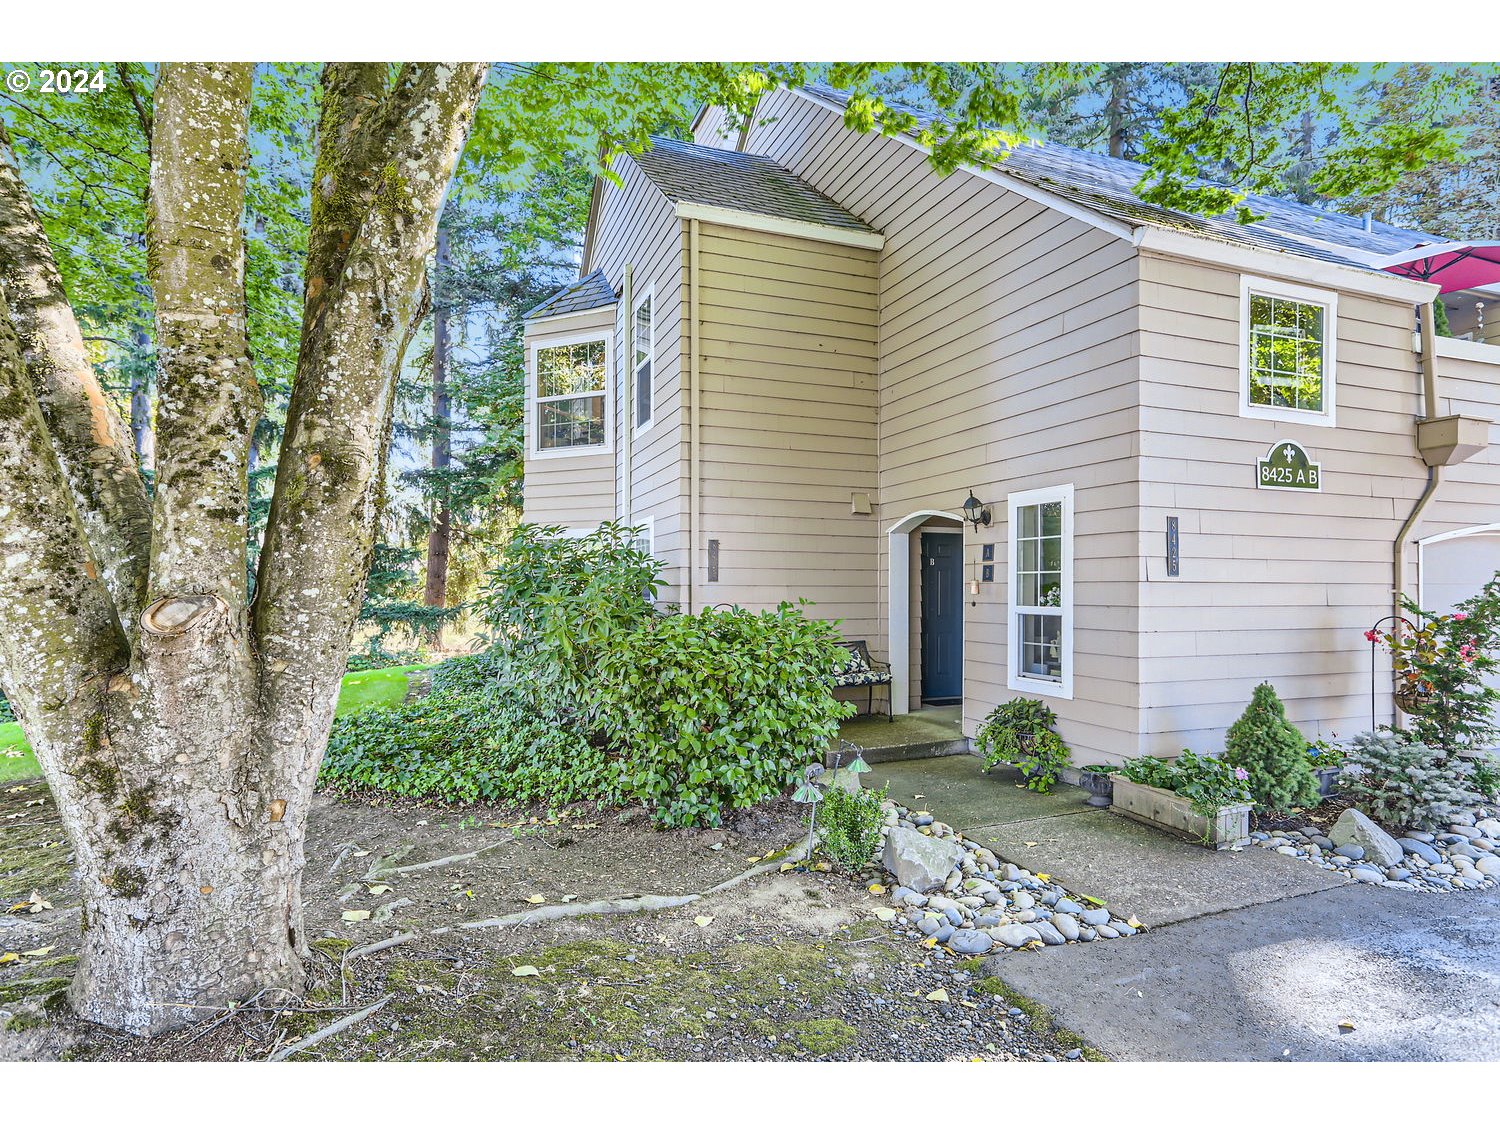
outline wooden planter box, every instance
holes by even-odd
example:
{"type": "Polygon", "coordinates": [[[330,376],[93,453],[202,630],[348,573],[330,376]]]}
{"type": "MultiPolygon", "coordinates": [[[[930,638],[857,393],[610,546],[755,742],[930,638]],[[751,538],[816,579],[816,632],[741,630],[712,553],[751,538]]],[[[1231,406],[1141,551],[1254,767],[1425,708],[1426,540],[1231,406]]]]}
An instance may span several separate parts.
{"type": "Polygon", "coordinates": [[[1113,810],[1132,819],[1154,826],[1179,837],[1222,850],[1235,846],[1243,846],[1249,842],[1249,819],[1252,805],[1248,803],[1226,806],[1219,809],[1216,817],[1211,820],[1196,813],[1187,799],[1175,793],[1133,782],[1115,774],[1113,786],[1113,810]]]}

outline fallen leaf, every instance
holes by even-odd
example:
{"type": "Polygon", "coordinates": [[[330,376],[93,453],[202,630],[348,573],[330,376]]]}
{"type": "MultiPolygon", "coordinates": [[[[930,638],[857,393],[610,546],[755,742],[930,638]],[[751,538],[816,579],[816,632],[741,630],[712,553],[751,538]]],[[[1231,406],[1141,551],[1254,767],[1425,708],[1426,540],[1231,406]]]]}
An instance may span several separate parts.
{"type": "Polygon", "coordinates": [[[546,899],[544,895],[540,894],[533,894],[525,899],[526,902],[532,904],[540,904],[545,903],[546,899]]]}
{"type": "Polygon", "coordinates": [[[920,944],[927,948],[931,949],[936,947],[937,941],[935,937],[928,937],[921,942],[920,944]]]}
{"type": "Polygon", "coordinates": [[[1050,881],[1050,876],[1046,873],[1040,872],[1036,872],[1035,877],[1045,883],[1050,881]]]}
{"type": "Polygon", "coordinates": [[[1354,1031],[1356,1026],[1352,1021],[1346,1020],[1339,1023],[1339,1028],[1343,1031],[1354,1031]]]}
{"type": "Polygon", "coordinates": [[[923,799],[927,795],[918,793],[913,795],[915,799],[923,799]]]}
{"type": "Polygon", "coordinates": [[[814,870],[821,872],[830,872],[832,868],[830,863],[826,861],[820,861],[814,866],[814,870]]]}
{"type": "Polygon", "coordinates": [[[355,922],[368,920],[372,913],[368,910],[347,910],[342,913],[342,919],[347,922],[355,922]]]}
{"type": "Polygon", "coordinates": [[[1135,928],[1144,928],[1143,925],[1134,914],[1131,914],[1126,923],[1128,925],[1135,928]]]}
{"type": "Polygon", "coordinates": [[[697,926],[702,927],[706,927],[711,924],[714,920],[712,916],[700,915],[695,917],[694,921],[697,926]]]}
{"type": "Polygon", "coordinates": [[[759,862],[763,858],[759,855],[754,855],[747,857],[746,862],[751,863],[759,862]]]}
{"type": "Polygon", "coordinates": [[[19,960],[19,955],[13,952],[0,953],[0,964],[10,963],[19,960]]]}
{"type": "Polygon", "coordinates": [[[1038,842],[1032,841],[1023,841],[1024,845],[1029,848],[1038,846],[1038,842]]]}
{"type": "Polygon", "coordinates": [[[391,891],[392,887],[386,884],[376,884],[368,887],[369,893],[373,895],[378,896],[391,891]]]}
{"type": "Polygon", "coordinates": [[[512,975],[520,977],[540,975],[540,971],[535,965],[522,965],[511,969],[512,975]]]}
{"type": "Polygon", "coordinates": [[[945,988],[939,988],[927,994],[925,998],[926,1000],[937,1003],[944,1003],[949,1002],[950,998],[945,988]]]}
{"type": "Polygon", "coordinates": [[[871,895],[879,896],[887,893],[886,887],[878,883],[874,883],[869,885],[867,889],[871,895]]]}
{"type": "Polygon", "coordinates": [[[22,951],[21,956],[26,957],[40,958],[48,956],[56,947],[48,944],[48,946],[22,951]]]}
{"type": "Polygon", "coordinates": [[[781,864],[780,871],[783,873],[789,872],[795,869],[795,864],[789,862],[781,864]]]}

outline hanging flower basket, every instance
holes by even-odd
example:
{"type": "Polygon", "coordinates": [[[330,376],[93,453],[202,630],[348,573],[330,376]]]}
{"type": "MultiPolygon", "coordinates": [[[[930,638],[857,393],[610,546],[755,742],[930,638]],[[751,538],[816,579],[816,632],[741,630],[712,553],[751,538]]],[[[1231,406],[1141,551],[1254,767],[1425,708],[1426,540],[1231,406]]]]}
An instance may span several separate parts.
{"type": "Polygon", "coordinates": [[[1418,685],[1414,683],[1406,682],[1401,684],[1395,689],[1394,696],[1396,705],[1404,714],[1415,715],[1420,712],[1425,702],[1424,697],[1427,693],[1421,691],[1418,685]]]}

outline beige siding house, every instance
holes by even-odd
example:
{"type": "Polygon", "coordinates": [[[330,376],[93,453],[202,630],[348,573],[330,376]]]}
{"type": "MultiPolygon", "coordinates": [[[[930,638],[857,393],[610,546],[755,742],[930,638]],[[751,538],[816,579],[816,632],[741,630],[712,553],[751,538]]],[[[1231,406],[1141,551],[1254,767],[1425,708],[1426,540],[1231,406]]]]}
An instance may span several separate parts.
{"type": "MultiPolygon", "coordinates": [[[[583,532],[610,518],[642,526],[671,583],[667,597],[692,612],[727,603],[759,608],[801,598],[894,666],[894,710],[961,701],[969,735],[996,703],[1021,695],[1046,699],[1080,763],[1219,746],[1258,681],[1270,678],[1307,736],[1350,735],[1371,725],[1371,652],[1362,632],[1391,611],[1397,585],[1439,610],[1470,594],[1500,567],[1500,457],[1489,444],[1489,423],[1500,419],[1500,347],[1420,334],[1439,287],[1378,269],[1378,261],[1431,240],[1422,235],[1270,200],[1254,201],[1267,217],[1251,227],[1162,211],[1133,198],[1138,166],[1064,148],[1026,147],[998,165],[937,176],[917,141],[849,132],[836,90],[787,88],[767,95],[748,124],[705,109],[692,144],[662,140],[597,186],[580,279],[529,314],[526,518],[583,532]]],[[[1390,720],[1389,665],[1375,668],[1375,721],[1390,720]]]]}

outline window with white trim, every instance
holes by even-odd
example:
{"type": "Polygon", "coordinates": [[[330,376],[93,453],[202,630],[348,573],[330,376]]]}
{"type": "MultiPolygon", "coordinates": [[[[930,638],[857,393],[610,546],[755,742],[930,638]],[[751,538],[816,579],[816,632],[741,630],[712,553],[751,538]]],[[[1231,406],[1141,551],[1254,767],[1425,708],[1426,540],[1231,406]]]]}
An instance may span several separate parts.
{"type": "Polygon", "coordinates": [[[1008,499],[1008,524],[1010,568],[1008,685],[1011,689],[1067,698],[1072,698],[1072,642],[1073,488],[1072,484],[1011,494],[1008,499]]]}
{"type": "Polygon", "coordinates": [[[1334,361],[1336,322],[1336,294],[1246,276],[1241,283],[1242,356],[1241,411],[1243,416],[1266,416],[1320,425],[1333,425],[1335,392],[1334,361]]]}
{"type": "Polygon", "coordinates": [[[648,428],[652,421],[654,406],[654,384],[653,377],[654,355],[654,316],[653,312],[654,291],[648,289],[636,307],[634,313],[632,366],[635,402],[635,424],[638,431],[648,428]]]}
{"type": "Polygon", "coordinates": [[[597,453],[608,449],[608,342],[604,337],[537,346],[534,351],[534,450],[539,453],[597,453]]]}

